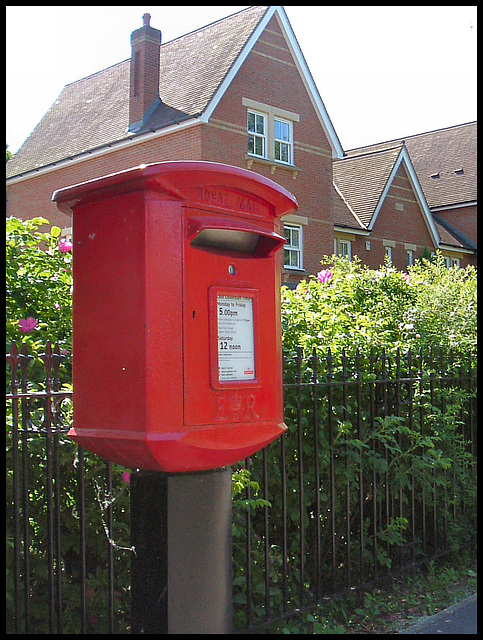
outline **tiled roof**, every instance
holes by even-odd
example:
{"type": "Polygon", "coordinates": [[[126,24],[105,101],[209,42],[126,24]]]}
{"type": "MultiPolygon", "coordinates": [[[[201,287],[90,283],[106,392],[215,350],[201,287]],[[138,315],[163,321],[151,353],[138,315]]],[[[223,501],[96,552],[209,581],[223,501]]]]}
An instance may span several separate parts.
{"type": "MultiPolygon", "coordinates": [[[[127,60],[66,86],[44,117],[16,154],[7,164],[7,178],[126,139],[134,135],[128,132],[129,118],[129,86],[130,60],[127,60]]],[[[161,45],[160,54],[160,93],[161,103],[143,128],[138,134],[162,128],[199,115],[204,111],[268,8],[255,6],[161,45]]]]}
{"type": "Polygon", "coordinates": [[[369,146],[351,150],[346,152],[348,157],[383,150],[404,142],[410,157],[430,209],[476,201],[477,197],[477,121],[450,127],[369,146]]]}
{"type": "MultiPolygon", "coordinates": [[[[366,228],[370,223],[395,163],[402,149],[402,144],[392,148],[359,155],[352,155],[340,160],[335,161],[333,165],[333,176],[334,182],[349,206],[366,228]]],[[[343,219],[338,220],[342,212],[339,206],[334,213],[334,224],[344,224],[343,219]]],[[[359,223],[354,219],[354,226],[360,227],[359,223]]]]}

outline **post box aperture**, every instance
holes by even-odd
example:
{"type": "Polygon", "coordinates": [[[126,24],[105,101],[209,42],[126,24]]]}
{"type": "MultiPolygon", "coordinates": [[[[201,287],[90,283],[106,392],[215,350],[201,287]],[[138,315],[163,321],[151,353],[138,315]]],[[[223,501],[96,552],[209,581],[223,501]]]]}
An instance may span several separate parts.
{"type": "Polygon", "coordinates": [[[54,192],[53,199],[62,210],[73,211],[73,354],[74,422],[69,435],[85,448],[126,467],[171,472],[196,471],[228,466],[259,450],[284,432],[282,394],[280,300],[281,249],[285,241],[279,232],[279,218],[298,209],[294,196],[271,180],[239,168],[208,162],[169,162],[139,167],[54,192]]]}

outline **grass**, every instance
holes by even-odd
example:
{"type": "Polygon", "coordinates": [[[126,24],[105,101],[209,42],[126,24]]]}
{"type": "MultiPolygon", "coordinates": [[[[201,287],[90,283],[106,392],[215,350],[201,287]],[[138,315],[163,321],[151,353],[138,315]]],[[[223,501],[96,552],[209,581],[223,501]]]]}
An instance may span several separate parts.
{"type": "Polygon", "coordinates": [[[364,592],[352,593],[329,601],[310,612],[300,612],[288,620],[284,620],[256,633],[281,634],[393,634],[413,624],[423,617],[430,616],[467,597],[477,591],[477,567],[476,550],[472,553],[459,554],[442,561],[431,561],[424,570],[415,570],[406,575],[395,578],[387,579],[375,588],[364,592]]]}

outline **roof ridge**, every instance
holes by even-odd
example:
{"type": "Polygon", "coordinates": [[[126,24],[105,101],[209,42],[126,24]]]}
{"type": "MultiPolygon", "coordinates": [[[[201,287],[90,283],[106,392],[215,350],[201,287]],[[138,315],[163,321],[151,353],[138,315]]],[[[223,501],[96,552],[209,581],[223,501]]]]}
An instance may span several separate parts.
{"type": "MultiPolygon", "coordinates": [[[[334,160],[334,162],[339,162],[344,160],[353,159],[366,156],[379,154],[397,150],[400,151],[405,145],[405,140],[401,139],[400,143],[396,145],[379,149],[372,149],[372,151],[369,147],[359,148],[362,149],[368,149],[366,152],[362,151],[360,153],[356,153],[349,155],[347,155],[340,159],[334,160]]],[[[349,154],[349,151],[345,152],[349,154]]],[[[373,146],[378,146],[377,144],[373,146]]],[[[356,151],[357,149],[353,150],[356,151]]]]}
{"type": "Polygon", "coordinates": [[[468,122],[449,126],[436,129],[428,131],[400,137],[385,141],[382,141],[368,145],[364,145],[359,147],[355,147],[346,151],[346,153],[356,151],[359,149],[364,149],[377,146],[389,144],[395,142],[401,141],[403,142],[407,140],[417,138],[419,137],[453,129],[467,126],[477,124],[477,120],[469,121],[468,122]]]}
{"type": "MultiPolygon", "coordinates": [[[[232,18],[237,15],[244,12],[258,7],[258,5],[253,5],[234,13],[219,19],[186,33],[180,35],[165,42],[161,42],[160,48],[176,41],[203,30],[225,20],[232,18]]],[[[119,62],[114,63],[104,68],[68,83],[63,87],[65,88],[93,77],[112,68],[130,61],[130,57],[129,57],[119,62]]]]}
{"type": "Polygon", "coordinates": [[[91,78],[95,76],[105,72],[115,67],[127,63],[125,62],[130,62],[130,58],[126,59],[108,66],[102,69],[87,75],[83,77],[71,82],[64,85],[64,89],[78,83],[91,78]]]}
{"type": "MultiPolygon", "coordinates": [[[[165,45],[170,44],[178,40],[191,35],[199,31],[202,31],[216,24],[229,19],[233,18],[233,17],[251,9],[258,8],[258,5],[253,5],[224,17],[218,19],[206,25],[204,25],[184,34],[182,34],[165,42],[160,43],[162,48],[165,45]]],[[[265,8],[268,9],[268,7],[265,8]]]]}

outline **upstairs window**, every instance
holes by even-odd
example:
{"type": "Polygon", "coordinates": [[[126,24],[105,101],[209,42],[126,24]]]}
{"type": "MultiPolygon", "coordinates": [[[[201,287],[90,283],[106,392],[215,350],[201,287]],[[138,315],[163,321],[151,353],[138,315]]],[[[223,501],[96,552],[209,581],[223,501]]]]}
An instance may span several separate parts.
{"type": "Polygon", "coordinates": [[[292,164],[292,123],[287,121],[282,120],[275,118],[274,121],[274,156],[275,160],[286,163],[292,164]]]}
{"type": "Polygon", "coordinates": [[[273,164],[283,164],[294,168],[294,123],[299,122],[300,118],[298,114],[276,107],[272,106],[247,98],[242,98],[242,103],[247,109],[248,156],[263,159],[273,164]]]}
{"type": "Polygon", "coordinates": [[[247,116],[248,146],[248,153],[260,157],[265,158],[267,145],[266,142],[267,130],[266,119],[266,115],[252,111],[248,111],[247,116]]]}

